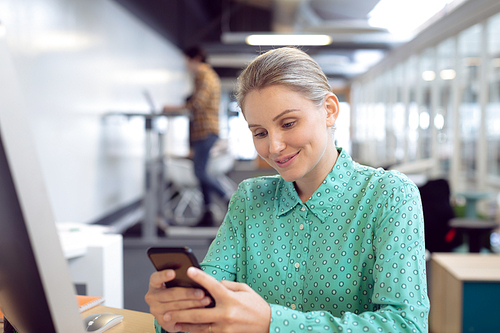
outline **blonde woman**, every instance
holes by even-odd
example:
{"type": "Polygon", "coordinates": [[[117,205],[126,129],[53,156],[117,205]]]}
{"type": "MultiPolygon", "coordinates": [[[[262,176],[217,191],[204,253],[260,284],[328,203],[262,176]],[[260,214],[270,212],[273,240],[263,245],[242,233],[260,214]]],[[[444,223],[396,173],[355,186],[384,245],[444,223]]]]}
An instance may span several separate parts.
{"type": "Polygon", "coordinates": [[[203,270],[189,268],[189,276],[208,290],[215,299],[215,308],[204,308],[210,300],[199,290],[180,288],[165,289],[163,283],[173,279],[175,272],[168,270],[152,274],[146,299],[155,318],[158,332],[363,332],[427,332],[429,305],[426,288],[425,253],[422,207],[417,187],[402,174],[359,165],[341,148],[334,146],[333,129],[339,113],[339,104],[319,66],[306,53],[294,48],[280,48],[265,53],[256,58],[239,77],[237,98],[252,134],[257,153],[277,171],[278,175],[249,179],[242,182],[230,201],[227,215],[201,266],[203,270]]]}

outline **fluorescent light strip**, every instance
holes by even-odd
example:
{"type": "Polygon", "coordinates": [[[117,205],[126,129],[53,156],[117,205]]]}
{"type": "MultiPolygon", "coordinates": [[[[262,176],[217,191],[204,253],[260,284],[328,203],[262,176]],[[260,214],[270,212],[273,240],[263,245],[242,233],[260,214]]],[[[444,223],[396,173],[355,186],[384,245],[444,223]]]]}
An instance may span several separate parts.
{"type": "Polygon", "coordinates": [[[300,45],[315,46],[329,45],[332,41],[331,37],[327,35],[301,35],[303,34],[296,35],[274,34],[262,35],[251,35],[246,38],[246,43],[250,45],[261,46],[285,46],[292,45],[296,46],[300,45]]]}

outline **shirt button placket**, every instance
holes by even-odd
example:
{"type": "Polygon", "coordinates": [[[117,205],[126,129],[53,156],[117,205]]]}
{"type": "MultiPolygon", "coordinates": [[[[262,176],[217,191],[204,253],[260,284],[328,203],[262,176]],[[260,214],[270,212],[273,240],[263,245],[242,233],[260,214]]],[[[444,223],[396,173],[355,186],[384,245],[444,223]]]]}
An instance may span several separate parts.
{"type": "Polygon", "coordinates": [[[306,238],[304,234],[306,228],[305,224],[307,220],[307,208],[304,204],[297,209],[300,213],[296,215],[297,219],[296,221],[299,231],[297,231],[296,237],[293,237],[293,241],[292,248],[296,248],[290,254],[291,262],[290,262],[294,277],[292,279],[288,279],[287,285],[289,284],[293,286],[292,293],[288,294],[287,297],[290,301],[290,308],[294,310],[298,308],[298,306],[296,302],[302,298],[301,294],[297,292],[299,289],[303,288],[303,282],[301,278],[303,266],[299,261],[304,253],[303,252],[303,248],[305,244],[302,244],[303,241],[307,242],[306,238]],[[298,284],[293,285],[293,282],[290,281],[293,280],[298,284]]]}

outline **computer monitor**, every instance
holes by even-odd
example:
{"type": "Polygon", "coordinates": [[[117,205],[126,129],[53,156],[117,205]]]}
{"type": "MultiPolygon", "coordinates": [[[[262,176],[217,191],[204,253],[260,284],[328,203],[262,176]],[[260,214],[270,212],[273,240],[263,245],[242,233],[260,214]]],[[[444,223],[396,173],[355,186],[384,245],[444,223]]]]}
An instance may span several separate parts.
{"type": "Polygon", "coordinates": [[[0,37],[0,306],[5,317],[19,333],[59,332],[66,333],[70,332],[83,333],[83,322],[80,316],[70,273],[61,248],[49,200],[44,184],[33,141],[30,134],[30,124],[26,116],[12,61],[4,37],[0,37]]]}

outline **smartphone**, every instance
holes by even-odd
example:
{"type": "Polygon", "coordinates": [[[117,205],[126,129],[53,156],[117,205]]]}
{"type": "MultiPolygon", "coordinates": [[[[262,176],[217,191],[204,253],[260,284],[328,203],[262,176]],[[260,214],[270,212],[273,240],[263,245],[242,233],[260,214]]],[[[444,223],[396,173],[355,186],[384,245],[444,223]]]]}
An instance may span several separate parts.
{"type": "Polygon", "coordinates": [[[189,247],[152,247],[147,250],[147,254],[157,271],[168,269],[172,269],[175,270],[176,275],[175,279],[165,283],[166,288],[176,287],[195,288],[203,290],[207,296],[211,297],[211,303],[207,307],[214,307],[215,303],[214,299],[206,289],[192,280],[187,275],[187,269],[192,266],[197,268],[201,268],[195,256],[189,247]]]}

